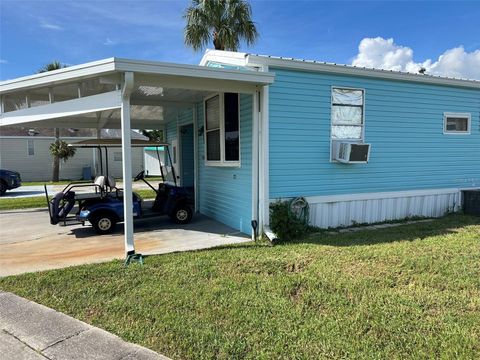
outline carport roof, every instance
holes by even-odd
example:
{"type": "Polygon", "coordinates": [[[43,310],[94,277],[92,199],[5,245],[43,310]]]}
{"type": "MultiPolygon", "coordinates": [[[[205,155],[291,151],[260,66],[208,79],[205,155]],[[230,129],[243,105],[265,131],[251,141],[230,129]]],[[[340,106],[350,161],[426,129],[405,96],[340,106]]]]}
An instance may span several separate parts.
{"type": "Polygon", "coordinates": [[[125,73],[133,73],[134,85],[130,100],[131,124],[133,128],[155,129],[164,126],[165,121],[176,115],[179,109],[190,108],[214,92],[226,92],[253,93],[257,87],[270,84],[274,79],[273,73],[244,70],[228,70],[195,65],[186,65],[170,63],[116,58],[102,60],[0,82],[0,95],[2,99],[2,112],[0,116],[0,126],[17,126],[71,128],[120,128],[121,85],[125,73]]]}
{"type": "Polygon", "coordinates": [[[273,83],[274,74],[270,73],[251,71],[229,70],[214,68],[209,68],[204,66],[179,64],[163,62],[138,60],[119,58],[114,57],[101,60],[68,67],[60,69],[36,74],[0,82],[0,94],[5,94],[18,91],[24,89],[29,89],[46,86],[52,86],[73,81],[77,81],[94,77],[126,72],[133,72],[139,74],[151,74],[186,77],[190,77],[231,81],[236,81],[253,84],[262,85],[273,83]]]}

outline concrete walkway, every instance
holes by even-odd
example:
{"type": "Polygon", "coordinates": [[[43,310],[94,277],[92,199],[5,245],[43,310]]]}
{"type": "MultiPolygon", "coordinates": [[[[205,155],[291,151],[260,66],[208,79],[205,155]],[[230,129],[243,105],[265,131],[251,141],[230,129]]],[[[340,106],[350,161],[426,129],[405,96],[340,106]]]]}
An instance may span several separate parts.
{"type": "Polygon", "coordinates": [[[10,293],[0,291],[0,358],[11,360],[95,360],[99,359],[106,360],[167,360],[169,359],[146,348],[124,341],[118,337],[104,330],[94,327],[42,305],[30,301],[10,293]]]}

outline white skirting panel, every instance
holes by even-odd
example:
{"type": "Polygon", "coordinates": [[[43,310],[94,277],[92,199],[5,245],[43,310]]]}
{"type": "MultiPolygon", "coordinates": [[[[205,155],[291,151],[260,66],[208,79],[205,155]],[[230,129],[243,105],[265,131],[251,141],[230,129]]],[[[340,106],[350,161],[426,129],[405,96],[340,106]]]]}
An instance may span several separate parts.
{"type": "Polygon", "coordinates": [[[306,197],[310,207],[310,224],[322,228],[332,228],[348,226],[364,223],[373,223],[415,217],[439,217],[448,212],[457,211],[461,208],[461,189],[445,189],[374,193],[328,196],[306,197]]]}

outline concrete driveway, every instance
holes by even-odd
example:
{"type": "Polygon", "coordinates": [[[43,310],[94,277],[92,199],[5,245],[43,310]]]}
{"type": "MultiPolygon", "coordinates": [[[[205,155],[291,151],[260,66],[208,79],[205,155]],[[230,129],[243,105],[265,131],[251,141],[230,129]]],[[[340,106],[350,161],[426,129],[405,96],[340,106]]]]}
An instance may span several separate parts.
{"type": "MultiPolygon", "coordinates": [[[[124,249],[123,228],[122,224],[117,225],[117,230],[114,234],[98,236],[89,225],[84,227],[80,225],[65,227],[50,225],[47,211],[34,209],[3,212],[0,216],[0,276],[5,276],[82,264],[100,262],[124,258],[124,249]]],[[[142,220],[135,223],[135,231],[136,251],[145,255],[160,254],[179,251],[193,250],[249,241],[249,238],[222,224],[202,215],[196,215],[191,223],[183,226],[171,223],[167,216],[154,219],[142,220]]]]}
{"type": "MultiPolygon", "coordinates": [[[[0,199],[11,198],[17,198],[30,197],[45,196],[44,187],[43,185],[36,185],[32,186],[21,186],[17,188],[7,191],[0,199]]],[[[52,185],[47,185],[47,190],[49,194],[53,193],[54,189],[52,185]]]]}

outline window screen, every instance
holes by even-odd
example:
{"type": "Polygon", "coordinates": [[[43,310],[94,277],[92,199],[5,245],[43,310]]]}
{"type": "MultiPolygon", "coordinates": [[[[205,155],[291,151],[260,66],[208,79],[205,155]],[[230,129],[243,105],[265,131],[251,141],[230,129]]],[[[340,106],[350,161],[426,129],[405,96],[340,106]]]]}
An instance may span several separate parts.
{"type": "Polygon", "coordinates": [[[469,113],[461,114],[452,114],[446,113],[444,116],[444,132],[449,133],[468,134],[470,130],[470,119],[471,117],[469,113]]]}
{"type": "Polygon", "coordinates": [[[208,99],[205,103],[206,129],[206,156],[207,161],[221,161],[220,136],[220,98],[218,95],[208,99]]]}
{"type": "Polygon", "coordinates": [[[235,93],[226,93],[221,95],[217,95],[205,101],[205,130],[206,152],[206,160],[217,162],[212,165],[223,165],[234,162],[240,161],[240,146],[239,105],[239,94],[235,93]]]}
{"type": "Polygon", "coordinates": [[[332,126],[331,131],[331,135],[332,139],[350,139],[359,140],[363,138],[364,96],[364,91],[358,89],[332,88],[332,98],[331,121],[332,126]]]}

